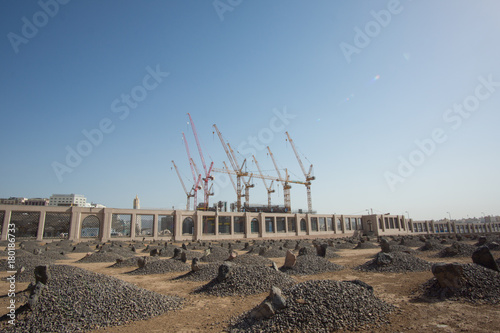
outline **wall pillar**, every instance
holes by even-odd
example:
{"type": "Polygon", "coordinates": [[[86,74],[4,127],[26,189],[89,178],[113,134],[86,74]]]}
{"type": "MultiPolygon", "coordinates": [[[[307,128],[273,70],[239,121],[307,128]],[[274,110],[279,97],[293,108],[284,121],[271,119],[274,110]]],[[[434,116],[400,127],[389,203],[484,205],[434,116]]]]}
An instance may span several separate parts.
{"type": "Polygon", "coordinates": [[[135,239],[136,235],[136,218],[137,214],[133,213],[131,215],[130,235],[130,239],[133,240],[135,239]]]}
{"type": "Polygon", "coordinates": [[[2,227],[1,240],[7,240],[8,234],[8,229],[9,222],[10,224],[12,210],[9,209],[9,210],[6,209],[4,214],[4,218],[2,227]]]}
{"type": "Polygon", "coordinates": [[[178,211],[174,211],[174,231],[172,239],[174,241],[178,241],[181,239],[182,235],[182,222],[183,224],[182,216],[178,211]]]}
{"type": "Polygon", "coordinates": [[[44,231],[45,223],[46,212],[42,211],[40,211],[39,214],[39,220],[37,232],[37,241],[42,241],[43,239],[43,235],[44,231]]]}
{"type": "Polygon", "coordinates": [[[153,225],[152,236],[154,240],[157,239],[158,235],[159,216],[159,215],[160,214],[156,213],[154,215],[153,225]]]}
{"type": "Polygon", "coordinates": [[[203,232],[202,234],[203,228],[203,212],[197,211],[196,212],[194,218],[194,230],[193,234],[194,240],[201,240],[202,238],[203,232]]]}
{"type": "Polygon", "coordinates": [[[80,234],[81,214],[81,209],[78,209],[80,208],[73,206],[75,207],[71,207],[71,220],[70,225],[69,240],[78,241],[80,238],[80,234]]]}
{"type": "Polygon", "coordinates": [[[102,231],[100,236],[101,242],[105,242],[109,240],[111,235],[111,227],[112,221],[113,209],[105,208],[104,209],[102,227],[102,231]]]}

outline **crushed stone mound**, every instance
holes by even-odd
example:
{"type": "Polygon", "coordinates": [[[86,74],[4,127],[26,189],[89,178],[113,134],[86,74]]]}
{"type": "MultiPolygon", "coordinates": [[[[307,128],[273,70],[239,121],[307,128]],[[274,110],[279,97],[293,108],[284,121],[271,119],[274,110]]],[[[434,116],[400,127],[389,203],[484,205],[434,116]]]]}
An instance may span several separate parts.
{"type": "Polygon", "coordinates": [[[372,242],[368,242],[364,241],[366,242],[359,242],[358,245],[355,246],[354,249],[371,249],[378,248],[380,247],[372,242]]]}
{"type": "MultiPolygon", "coordinates": [[[[138,260],[142,257],[133,257],[125,259],[116,262],[112,265],[108,266],[110,268],[114,268],[133,267],[138,267],[138,260]]],[[[154,257],[147,257],[147,260],[150,262],[156,261],[161,259],[154,257]]]]}
{"type": "Polygon", "coordinates": [[[414,254],[418,253],[414,250],[404,245],[401,245],[397,244],[395,245],[390,245],[390,253],[401,252],[407,253],[410,254],[414,254]]]}
{"type": "Polygon", "coordinates": [[[35,281],[33,272],[35,267],[41,265],[49,265],[55,262],[53,259],[27,253],[21,256],[16,256],[14,266],[10,267],[7,260],[2,260],[3,271],[19,271],[16,275],[16,281],[21,282],[30,282],[35,281]],[[24,266],[24,270],[22,272],[18,270],[23,268],[24,266]]]}
{"type": "Polygon", "coordinates": [[[191,266],[179,260],[171,259],[165,259],[163,260],[158,260],[150,262],[147,262],[145,266],[141,268],[137,268],[136,270],[129,272],[126,274],[137,275],[162,274],[164,273],[189,271],[191,266]]]}
{"type": "Polygon", "coordinates": [[[230,250],[226,248],[214,246],[210,248],[210,254],[206,255],[203,255],[200,259],[201,262],[220,262],[224,261],[228,258],[230,254],[230,250]]]}
{"type": "Polygon", "coordinates": [[[410,272],[429,271],[431,268],[431,263],[407,253],[401,252],[395,252],[387,253],[379,252],[375,257],[375,258],[359,266],[354,268],[358,270],[368,272],[389,272],[393,273],[410,272]]]}
{"type": "Polygon", "coordinates": [[[218,269],[220,265],[219,263],[207,263],[209,264],[199,265],[200,269],[196,272],[192,271],[177,277],[172,280],[176,280],[197,281],[197,282],[204,281],[209,281],[217,277],[218,273],[218,269]]]}
{"type": "Polygon", "coordinates": [[[286,300],[286,308],[276,311],[275,315],[269,319],[258,320],[251,318],[250,311],[232,320],[230,327],[230,332],[332,332],[340,329],[349,330],[365,329],[369,327],[380,327],[385,324],[389,323],[388,316],[395,308],[374,296],[372,291],[360,285],[346,281],[341,282],[329,280],[312,280],[297,284],[288,289],[283,290],[282,294],[286,300]]]}
{"type": "Polygon", "coordinates": [[[294,266],[290,268],[286,267],[281,267],[280,270],[285,273],[292,275],[310,275],[328,272],[338,271],[344,269],[342,265],[335,264],[322,257],[314,255],[301,255],[297,257],[296,262],[294,266]]]}
{"type": "Polygon", "coordinates": [[[458,242],[454,242],[452,245],[441,250],[436,256],[441,258],[448,257],[471,257],[473,252],[477,249],[477,247],[464,243],[458,242]]]}
{"type": "Polygon", "coordinates": [[[104,327],[121,325],[131,321],[142,320],[180,308],[182,304],[182,299],[174,296],[167,296],[143,289],[119,279],[96,273],[75,267],[63,265],[49,266],[49,272],[51,276],[48,281],[47,288],[43,290],[33,310],[27,310],[16,318],[16,325],[6,332],[59,332],[63,330],[69,332],[84,330],[90,330],[104,327]]]}
{"type": "Polygon", "coordinates": [[[236,295],[250,295],[265,292],[270,290],[272,286],[283,288],[289,287],[296,283],[294,279],[289,276],[270,267],[233,265],[232,269],[228,276],[222,282],[215,278],[208,283],[195,290],[194,293],[203,293],[220,297],[236,295]]]}
{"type": "Polygon", "coordinates": [[[242,254],[244,255],[239,255],[231,261],[232,263],[244,265],[255,265],[268,266],[272,265],[273,261],[269,259],[262,256],[250,254],[242,254]]]}
{"type": "Polygon", "coordinates": [[[500,304],[500,272],[495,271],[473,263],[468,264],[462,264],[465,282],[461,287],[453,290],[446,288],[441,288],[436,278],[430,279],[421,286],[422,294],[418,297],[444,299],[445,298],[454,301],[463,301],[478,304],[500,304]]]}
{"type": "Polygon", "coordinates": [[[285,257],[286,255],[287,250],[281,249],[278,247],[272,247],[269,249],[265,250],[265,251],[262,255],[263,257],[270,258],[278,258],[285,257]]]}
{"type": "Polygon", "coordinates": [[[89,263],[110,262],[116,262],[116,258],[117,259],[123,260],[125,258],[119,254],[115,252],[99,251],[100,252],[95,252],[85,256],[76,262],[81,263],[89,263]]]}
{"type": "Polygon", "coordinates": [[[444,249],[445,247],[446,249],[446,245],[442,244],[439,241],[432,239],[428,240],[427,240],[424,245],[417,249],[419,251],[439,251],[444,249]]]}

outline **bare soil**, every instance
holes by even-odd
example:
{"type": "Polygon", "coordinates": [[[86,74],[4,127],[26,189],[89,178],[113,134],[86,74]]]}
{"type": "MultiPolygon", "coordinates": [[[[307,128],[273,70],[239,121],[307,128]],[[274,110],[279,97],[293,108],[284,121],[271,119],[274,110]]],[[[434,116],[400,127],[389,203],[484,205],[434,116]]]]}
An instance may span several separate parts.
{"type": "MultiPolygon", "coordinates": [[[[338,252],[341,257],[330,260],[347,268],[341,271],[305,276],[294,276],[298,282],[314,279],[348,280],[359,279],[373,286],[375,294],[380,298],[396,306],[397,310],[390,317],[391,324],[380,329],[381,332],[500,332],[500,306],[484,305],[447,301],[427,301],[418,299],[419,286],[432,277],[432,272],[398,273],[375,273],[358,271],[353,268],[372,259],[379,249],[367,249],[363,250],[342,250],[338,252]]],[[[167,295],[175,295],[185,298],[183,309],[143,321],[129,323],[123,326],[99,329],[93,332],[121,332],[125,333],[152,332],[222,332],[227,326],[230,318],[237,316],[255,307],[266,297],[268,293],[242,297],[216,297],[199,294],[190,294],[195,289],[206,282],[176,281],[172,279],[185,273],[175,273],[151,275],[133,275],[123,274],[136,268],[107,268],[113,263],[75,263],[86,254],[69,254],[67,260],[59,260],[57,264],[69,264],[96,272],[106,274],[132,283],[143,288],[167,295]]],[[[454,262],[467,263],[471,262],[471,258],[440,258],[432,257],[436,252],[419,254],[422,259],[434,262],[454,262]]],[[[0,272],[0,296],[7,294],[9,287],[5,280],[7,272],[0,272]]],[[[0,297],[0,315],[7,313],[8,297],[0,297]]],[[[16,288],[19,291],[26,288],[29,283],[17,283],[16,288]]],[[[284,263],[284,258],[272,258],[280,266],[284,263]]],[[[22,300],[18,300],[17,305],[23,304],[22,300]]],[[[498,252],[493,255],[498,258],[498,252]]]]}

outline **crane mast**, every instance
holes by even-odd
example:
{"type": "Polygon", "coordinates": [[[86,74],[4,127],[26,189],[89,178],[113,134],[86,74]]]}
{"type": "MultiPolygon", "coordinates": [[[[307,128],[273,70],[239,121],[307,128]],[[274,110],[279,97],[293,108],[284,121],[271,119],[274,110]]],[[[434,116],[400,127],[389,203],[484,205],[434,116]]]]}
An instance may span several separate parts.
{"type": "Polygon", "coordinates": [[[289,176],[287,170],[285,169],[286,173],[286,177],[284,180],[281,176],[279,169],[272,153],[268,145],[267,148],[272,160],[278,175],[279,179],[283,186],[284,198],[284,203],[285,209],[290,212],[291,210],[291,201],[290,192],[291,186],[288,181],[289,176]]]}
{"type": "Polygon", "coordinates": [[[313,169],[313,165],[311,164],[308,172],[307,173],[299,155],[297,151],[293,141],[290,136],[288,132],[285,132],[293,150],[295,154],[297,160],[300,166],[305,178],[305,184],[307,192],[308,212],[312,214],[312,208],[311,187],[311,181],[315,179],[315,177],[311,175],[313,169]]]}
{"type": "Polygon", "coordinates": [[[271,193],[274,193],[275,191],[276,190],[272,189],[274,180],[271,180],[271,183],[269,187],[268,188],[267,184],[260,167],[254,155],[252,155],[254,161],[258,169],[260,175],[268,194],[268,208],[271,208],[271,193]]]}
{"type": "Polygon", "coordinates": [[[197,146],[201,161],[202,161],[203,168],[205,172],[205,177],[202,179],[204,183],[204,209],[208,211],[209,203],[209,196],[214,194],[210,192],[211,186],[209,189],[209,181],[214,179],[211,175],[212,168],[213,166],[213,161],[211,164],[208,170],[207,169],[200,142],[199,141],[195,125],[189,112],[187,114],[190,120],[190,122],[193,132],[197,146]]]}
{"type": "Polygon", "coordinates": [[[186,210],[190,210],[190,199],[193,195],[193,194],[188,192],[183,181],[179,171],[174,161],[173,160],[171,161],[175,169],[182,186],[187,198],[186,210]]]}
{"type": "MultiPolygon", "coordinates": [[[[222,136],[222,135],[215,123],[213,126],[215,129],[222,145],[226,154],[235,173],[237,180],[236,190],[237,198],[237,212],[241,211],[242,185],[241,186],[242,177],[249,175],[247,172],[243,172],[242,170],[245,164],[246,160],[243,161],[241,168],[239,165],[233,150],[228,143],[226,143],[222,136]]],[[[228,169],[226,165],[226,169],[228,169]]]]}
{"type": "Polygon", "coordinates": [[[198,209],[197,208],[197,196],[198,198],[197,191],[202,188],[199,186],[201,179],[201,174],[199,174],[198,170],[195,163],[191,156],[188,143],[184,133],[182,133],[183,139],[185,144],[185,148],[187,153],[188,158],[192,174],[194,186],[193,187],[193,200],[194,210],[198,209]]]}

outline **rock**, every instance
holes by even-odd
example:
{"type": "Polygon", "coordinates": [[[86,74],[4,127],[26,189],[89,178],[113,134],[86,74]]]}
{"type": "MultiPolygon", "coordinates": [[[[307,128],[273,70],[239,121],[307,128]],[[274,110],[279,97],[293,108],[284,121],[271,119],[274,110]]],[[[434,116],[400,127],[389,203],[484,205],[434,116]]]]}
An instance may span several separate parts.
{"type": "MultiPolygon", "coordinates": [[[[473,262],[484,267],[497,271],[499,271],[499,267],[495,261],[493,256],[487,246],[483,245],[473,252],[472,257],[473,262]]],[[[484,237],[485,240],[483,244],[486,242],[486,237],[482,236],[480,239],[484,237]]]]}
{"type": "Polygon", "coordinates": [[[197,258],[193,258],[192,261],[191,266],[191,270],[192,272],[196,272],[200,270],[199,263],[199,259],[197,258]]]}
{"type": "Polygon", "coordinates": [[[217,280],[220,282],[224,281],[230,274],[232,270],[233,267],[231,263],[230,262],[226,262],[219,266],[217,280]]]}
{"type": "Polygon", "coordinates": [[[138,267],[141,268],[145,267],[148,262],[148,258],[144,256],[145,257],[138,258],[137,263],[138,267]]]}
{"type": "Polygon", "coordinates": [[[386,253],[390,253],[391,251],[389,241],[385,238],[381,238],[380,243],[381,248],[382,252],[386,253]]]}
{"type": "Polygon", "coordinates": [[[174,252],[172,259],[179,259],[182,252],[183,252],[182,249],[178,248],[176,248],[175,247],[174,252]]]}
{"type": "Polygon", "coordinates": [[[321,244],[315,245],[316,250],[316,254],[321,257],[325,257],[326,255],[326,251],[328,247],[328,244],[325,243],[321,244]]]}
{"type": "Polygon", "coordinates": [[[486,244],[487,240],[486,236],[480,236],[477,243],[476,242],[476,246],[482,246],[486,244]]]}
{"type": "Polygon", "coordinates": [[[299,249],[299,251],[298,255],[300,256],[304,255],[308,255],[313,254],[311,248],[307,247],[303,247],[299,249]]]}
{"type": "Polygon", "coordinates": [[[180,256],[180,260],[184,263],[188,262],[187,261],[187,256],[186,252],[182,251],[181,250],[180,256]]]}
{"type": "Polygon", "coordinates": [[[464,279],[463,270],[462,266],[457,263],[437,263],[432,266],[432,272],[439,284],[441,288],[449,288],[453,289],[458,288],[462,285],[464,279]]]}
{"type": "Polygon", "coordinates": [[[47,284],[49,279],[50,279],[50,274],[49,270],[48,265],[42,265],[40,266],[36,266],[34,270],[35,278],[36,283],[40,282],[44,284],[45,285],[47,284]]]}
{"type": "Polygon", "coordinates": [[[390,265],[393,261],[393,256],[390,254],[383,252],[379,252],[376,256],[375,261],[377,265],[382,266],[390,265]]]}
{"type": "Polygon", "coordinates": [[[159,256],[159,251],[158,249],[154,249],[150,251],[150,255],[151,257],[158,256],[159,256]]]}
{"type": "Polygon", "coordinates": [[[275,310],[280,310],[286,307],[286,299],[283,297],[281,289],[277,287],[273,286],[271,289],[270,294],[268,297],[275,310]]]}
{"type": "Polygon", "coordinates": [[[183,250],[187,250],[187,247],[185,243],[181,243],[183,244],[181,246],[183,250]]]}
{"type": "Polygon", "coordinates": [[[291,250],[288,250],[286,254],[285,261],[283,267],[288,268],[290,268],[294,266],[296,262],[296,257],[292,252],[291,250]]]}
{"type": "Polygon", "coordinates": [[[41,255],[42,253],[42,249],[38,248],[36,248],[33,250],[33,254],[36,255],[41,255]]]}
{"type": "Polygon", "coordinates": [[[257,320],[264,319],[268,319],[274,316],[275,312],[273,306],[269,301],[265,300],[250,313],[250,317],[255,319],[257,320]]]}
{"type": "Polygon", "coordinates": [[[274,270],[279,271],[279,269],[276,263],[274,262],[273,261],[271,266],[274,270]]]}
{"type": "Polygon", "coordinates": [[[233,251],[231,251],[231,252],[227,260],[227,261],[231,261],[235,259],[237,257],[237,253],[233,251]]]}

